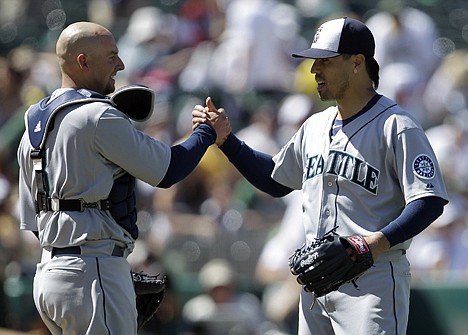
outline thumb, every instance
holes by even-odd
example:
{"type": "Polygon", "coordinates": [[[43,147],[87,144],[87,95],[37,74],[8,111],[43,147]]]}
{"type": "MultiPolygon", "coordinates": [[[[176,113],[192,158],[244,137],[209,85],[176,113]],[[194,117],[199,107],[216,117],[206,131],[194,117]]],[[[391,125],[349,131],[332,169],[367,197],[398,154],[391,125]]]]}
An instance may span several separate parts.
{"type": "Polygon", "coordinates": [[[209,111],[214,112],[218,111],[217,110],[211,98],[212,97],[207,97],[206,100],[206,106],[207,106],[209,111]]]}

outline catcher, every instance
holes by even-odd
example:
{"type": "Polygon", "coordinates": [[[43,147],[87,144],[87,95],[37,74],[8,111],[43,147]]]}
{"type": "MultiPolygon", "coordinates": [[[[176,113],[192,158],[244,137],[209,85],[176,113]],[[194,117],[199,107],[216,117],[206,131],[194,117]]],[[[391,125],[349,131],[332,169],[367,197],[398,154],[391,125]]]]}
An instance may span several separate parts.
{"type": "MultiPolygon", "coordinates": [[[[417,235],[441,215],[448,198],[441,172],[433,150],[423,130],[416,120],[393,101],[377,92],[379,81],[379,66],[374,58],[375,44],[371,31],[360,21],[345,17],[324,22],[318,29],[310,48],[292,56],[314,59],[311,71],[315,76],[320,99],[336,101],[336,105],[309,117],[275,157],[256,151],[231,133],[219,148],[250,183],[275,197],[281,197],[295,189],[302,190],[302,211],[307,243],[291,256],[290,269],[304,288],[301,293],[298,335],[405,334],[409,316],[410,267],[405,254],[413,236],[417,235]]],[[[209,98],[206,106],[196,106],[193,112],[194,128],[223,113],[223,109],[217,110],[209,98]]]]}
{"type": "Polygon", "coordinates": [[[26,129],[18,149],[19,177],[20,229],[31,230],[38,237],[42,251],[41,262],[37,265],[33,291],[35,304],[40,316],[52,334],[90,334],[135,335],[138,329],[154,314],[164,294],[164,280],[139,274],[132,277],[127,257],[133,250],[138,234],[135,183],[137,178],[155,187],[167,188],[186,177],[196,166],[209,146],[217,140],[227,137],[230,127],[225,116],[214,117],[210,123],[196,130],[183,142],[171,147],[149,136],[136,128],[131,121],[144,121],[152,115],[154,94],[150,89],[136,85],[130,85],[115,91],[115,75],[124,68],[113,36],[105,27],[89,22],[76,22],[65,28],[58,38],[56,49],[62,77],[62,87],[28,109],[25,119],[26,129]]]}

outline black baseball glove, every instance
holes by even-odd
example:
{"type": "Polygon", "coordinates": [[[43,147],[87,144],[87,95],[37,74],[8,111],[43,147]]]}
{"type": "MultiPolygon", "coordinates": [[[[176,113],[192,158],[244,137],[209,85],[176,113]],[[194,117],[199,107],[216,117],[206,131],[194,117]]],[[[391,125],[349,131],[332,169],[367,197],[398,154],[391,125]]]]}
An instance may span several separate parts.
{"type": "Polygon", "coordinates": [[[136,296],[136,306],[138,313],[138,329],[141,329],[156,313],[164,297],[165,287],[165,278],[161,279],[157,279],[159,275],[152,276],[141,272],[139,273],[132,272],[133,279],[136,296]]]}
{"type": "Polygon", "coordinates": [[[336,290],[344,283],[353,282],[356,286],[355,281],[367,270],[371,267],[374,263],[370,249],[363,237],[358,235],[344,237],[335,233],[335,228],[308,246],[305,245],[293,253],[289,259],[289,266],[292,274],[297,275],[297,282],[303,285],[306,291],[313,292],[316,297],[319,297],[336,290]]]}

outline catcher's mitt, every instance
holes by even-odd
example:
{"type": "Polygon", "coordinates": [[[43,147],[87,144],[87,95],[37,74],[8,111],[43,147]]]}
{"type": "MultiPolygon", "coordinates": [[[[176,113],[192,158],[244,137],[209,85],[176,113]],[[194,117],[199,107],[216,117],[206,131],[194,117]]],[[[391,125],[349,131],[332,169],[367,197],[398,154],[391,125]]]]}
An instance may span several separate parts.
{"type": "Polygon", "coordinates": [[[136,296],[136,306],[138,314],[138,329],[140,329],[154,316],[160,305],[164,297],[165,287],[165,278],[161,279],[157,279],[159,275],[152,276],[141,272],[139,273],[132,272],[133,279],[136,296]]]}
{"type": "Polygon", "coordinates": [[[304,288],[307,292],[313,292],[316,297],[322,296],[330,292],[338,289],[344,283],[352,282],[356,285],[355,280],[374,264],[373,258],[369,247],[363,237],[358,235],[343,237],[335,233],[335,228],[308,246],[305,245],[294,252],[289,259],[289,264],[291,272],[297,276],[297,280],[304,288]]]}

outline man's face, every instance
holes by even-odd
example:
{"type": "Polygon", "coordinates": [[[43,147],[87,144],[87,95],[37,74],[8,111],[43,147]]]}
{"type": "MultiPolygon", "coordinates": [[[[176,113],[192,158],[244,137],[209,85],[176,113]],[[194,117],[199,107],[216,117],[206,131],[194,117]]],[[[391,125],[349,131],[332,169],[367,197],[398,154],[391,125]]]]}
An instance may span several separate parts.
{"type": "Polygon", "coordinates": [[[348,58],[344,58],[342,55],[337,57],[332,58],[316,59],[311,69],[311,73],[315,75],[315,79],[317,83],[317,87],[318,93],[322,101],[336,100],[340,100],[344,98],[350,85],[350,73],[352,73],[352,61],[348,58]]]}
{"type": "Polygon", "coordinates": [[[94,50],[92,54],[87,57],[92,71],[90,79],[90,83],[88,83],[88,88],[105,95],[111,93],[115,90],[115,80],[114,78],[117,72],[123,70],[125,67],[122,61],[118,55],[118,50],[114,38],[111,36],[104,36],[99,39],[100,43],[94,50]]]}

